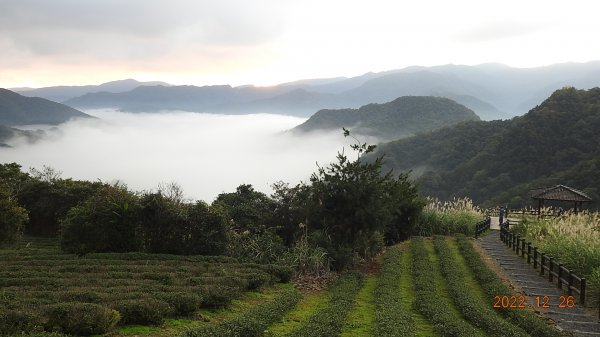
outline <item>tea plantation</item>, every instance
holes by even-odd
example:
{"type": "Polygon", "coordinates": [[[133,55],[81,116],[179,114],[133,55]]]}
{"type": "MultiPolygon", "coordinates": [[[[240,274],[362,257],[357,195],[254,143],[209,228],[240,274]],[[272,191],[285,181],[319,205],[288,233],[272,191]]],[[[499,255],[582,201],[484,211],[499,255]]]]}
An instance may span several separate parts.
{"type": "Polygon", "coordinates": [[[316,336],[564,336],[529,309],[493,309],[494,296],[514,294],[485,263],[468,238],[439,236],[431,239],[414,236],[411,241],[390,247],[381,257],[377,267],[368,272],[344,272],[327,290],[301,293],[292,286],[280,284],[289,281],[291,270],[281,266],[238,263],[235,259],[224,257],[179,256],[135,253],[119,254],[90,254],[84,257],[62,254],[54,241],[37,239],[17,249],[0,251],[0,328],[3,335],[58,336],[62,334],[119,336],[132,335],[193,337],[208,336],[290,336],[297,337],[316,336]]]}

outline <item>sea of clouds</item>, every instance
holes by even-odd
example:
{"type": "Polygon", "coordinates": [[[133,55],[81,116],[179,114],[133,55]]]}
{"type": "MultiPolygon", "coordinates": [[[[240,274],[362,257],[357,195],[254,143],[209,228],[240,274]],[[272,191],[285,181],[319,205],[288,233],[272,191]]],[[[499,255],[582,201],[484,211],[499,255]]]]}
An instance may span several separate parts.
{"type": "Polygon", "coordinates": [[[324,133],[313,133],[301,136],[286,132],[306,120],[301,118],[271,114],[227,115],[181,112],[149,113],[130,113],[107,110],[85,111],[99,119],[75,119],[55,127],[44,127],[46,134],[42,140],[32,143],[21,141],[13,142],[14,147],[0,149],[0,162],[16,162],[26,170],[32,167],[40,170],[44,164],[62,172],[62,177],[110,182],[122,181],[135,191],[155,190],[160,183],[176,182],[180,185],[189,199],[211,202],[220,192],[233,192],[240,183],[252,184],[255,188],[268,194],[272,192],[271,185],[279,180],[293,184],[308,180],[312,172],[317,170],[317,162],[322,166],[334,161],[337,153],[343,149],[348,153],[351,140],[343,137],[342,130],[324,133]]]}

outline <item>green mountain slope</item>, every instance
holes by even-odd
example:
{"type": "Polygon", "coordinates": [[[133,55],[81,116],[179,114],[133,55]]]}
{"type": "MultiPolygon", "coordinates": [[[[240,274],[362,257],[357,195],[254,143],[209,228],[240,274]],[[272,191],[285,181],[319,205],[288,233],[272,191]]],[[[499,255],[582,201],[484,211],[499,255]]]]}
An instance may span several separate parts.
{"type": "Polygon", "coordinates": [[[0,88],[0,124],[12,126],[16,125],[37,124],[59,124],[65,122],[74,117],[90,117],[89,115],[65,105],[37,97],[26,97],[6,89],[0,88]]]}
{"type": "Polygon", "coordinates": [[[600,110],[600,88],[577,90],[573,88],[565,88],[555,92],[541,104],[522,117],[516,117],[509,121],[471,122],[406,139],[383,144],[378,149],[378,154],[386,153],[386,167],[398,170],[412,169],[420,184],[422,193],[446,199],[454,197],[468,196],[485,205],[494,205],[507,203],[512,206],[520,206],[532,203],[528,197],[528,189],[536,187],[557,184],[564,184],[583,190],[596,200],[600,198],[600,110]]]}
{"type": "Polygon", "coordinates": [[[383,104],[368,104],[358,109],[320,110],[312,116],[304,123],[296,127],[293,131],[302,132],[347,128],[358,134],[373,136],[383,139],[396,139],[413,135],[419,133],[433,130],[466,121],[480,120],[476,114],[464,106],[446,98],[426,96],[405,96],[383,104]]]}

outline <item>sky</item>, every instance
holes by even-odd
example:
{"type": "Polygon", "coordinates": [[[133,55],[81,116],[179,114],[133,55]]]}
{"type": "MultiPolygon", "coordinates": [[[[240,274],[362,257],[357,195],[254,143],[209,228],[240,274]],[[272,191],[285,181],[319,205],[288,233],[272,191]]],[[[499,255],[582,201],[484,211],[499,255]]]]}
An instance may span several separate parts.
{"type": "Polygon", "coordinates": [[[501,63],[516,67],[534,67],[565,62],[585,62],[600,59],[600,45],[597,41],[600,23],[597,17],[600,7],[597,1],[515,0],[493,1],[470,0],[368,1],[337,0],[77,0],[0,0],[0,87],[9,87],[97,84],[118,79],[159,80],[177,84],[209,85],[214,84],[247,85],[269,85],[301,79],[359,75],[371,71],[375,72],[417,65],[501,63]]]}
{"type": "MultiPolygon", "coordinates": [[[[11,140],[12,148],[0,148],[0,162],[15,162],[20,164],[25,172],[32,168],[40,170],[46,165],[62,173],[61,177],[112,183],[119,181],[126,184],[133,191],[144,191],[155,190],[159,185],[174,182],[181,186],[187,199],[212,202],[220,192],[232,192],[241,184],[251,184],[258,190],[268,194],[272,193],[271,185],[281,180],[292,185],[309,180],[311,174],[317,171],[317,161],[322,167],[333,161],[338,151],[349,151],[350,138],[344,138],[340,131],[313,134],[309,137],[295,136],[286,131],[306,120],[301,118],[279,115],[258,114],[250,115],[223,115],[181,112],[155,113],[127,113],[108,110],[92,110],[87,112],[99,119],[75,119],[56,127],[46,126],[46,136],[40,141],[32,143],[16,139],[11,140]]],[[[362,136],[361,141],[370,141],[362,136]]],[[[34,130],[40,126],[29,126],[34,130]]]]}

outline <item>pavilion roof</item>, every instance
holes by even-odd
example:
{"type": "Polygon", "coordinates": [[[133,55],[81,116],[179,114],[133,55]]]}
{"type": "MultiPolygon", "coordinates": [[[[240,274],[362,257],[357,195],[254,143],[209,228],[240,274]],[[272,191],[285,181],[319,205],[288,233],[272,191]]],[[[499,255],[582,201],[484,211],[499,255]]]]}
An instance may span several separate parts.
{"type": "Polygon", "coordinates": [[[587,194],[581,191],[567,186],[561,185],[556,185],[554,186],[537,188],[530,190],[530,194],[533,199],[553,200],[560,201],[585,202],[591,202],[592,200],[587,194]]]}

